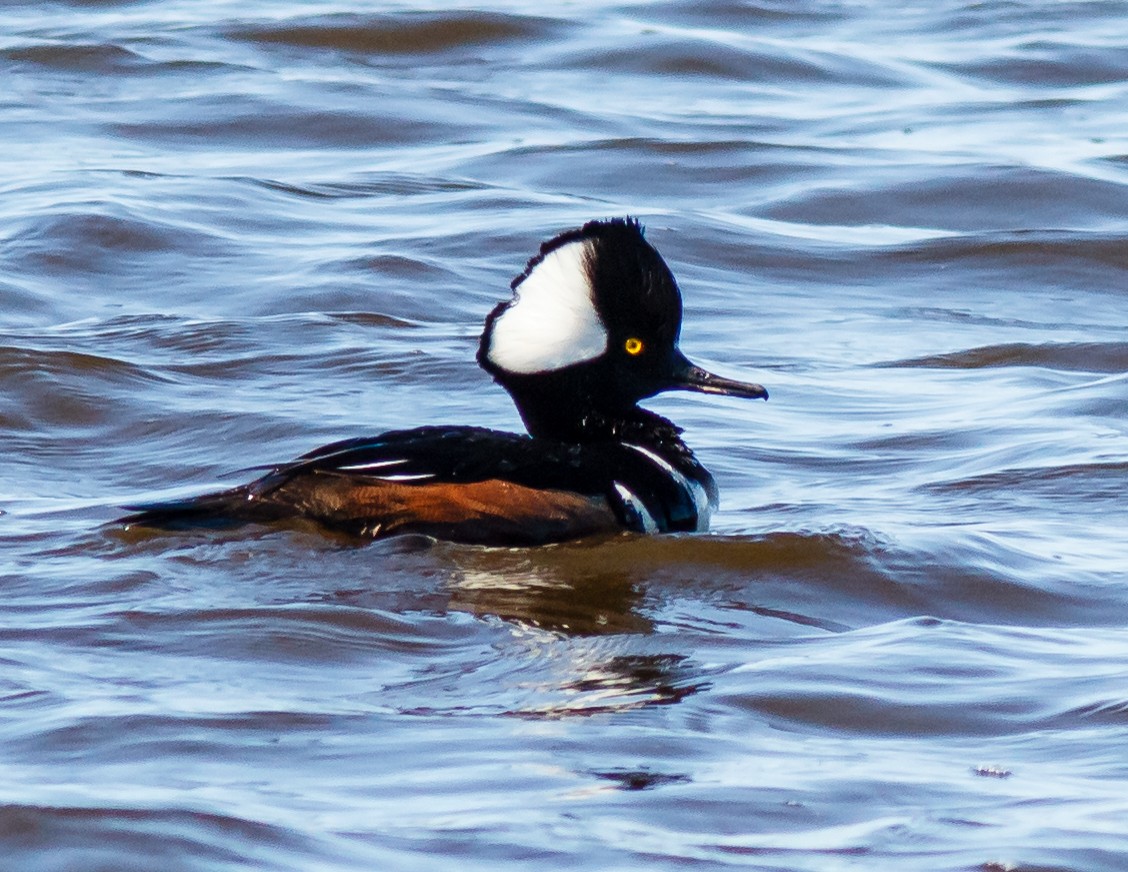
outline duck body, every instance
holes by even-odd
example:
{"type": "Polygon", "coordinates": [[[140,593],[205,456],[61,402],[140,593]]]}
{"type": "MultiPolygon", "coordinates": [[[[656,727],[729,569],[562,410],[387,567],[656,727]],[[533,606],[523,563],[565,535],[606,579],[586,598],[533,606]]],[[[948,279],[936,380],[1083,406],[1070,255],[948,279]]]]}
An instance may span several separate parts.
{"type": "Polygon", "coordinates": [[[642,441],[570,443],[475,427],[439,426],[397,431],[330,444],[276,468],[251,483],[230,490],[178,502],[135,507],[139,514],[123,519],[126,524],[178,529],[227,527],[249,522],[268,523],[299,517],[313,520],[328,528],[356,536],[373,537],[410,533],[475,544],[533,545],[624,529],[645,533],[705,530],[717,494],[711,476],[689,453],[642,441]]]}
{"type": "Polygon", "coordinates": [[[530,435],[466,426],[429,426],[332,443],[276,467],[246,485],[185,500],[136,506],[121,524],[169,529],[207,529],[305,519],[346,534],[373,538],[412,532],[458,542],[492,545],[534,545],[623,530],[647,533],[705,530],[718,497],[714,480],[682,440],[680,427],[637,405],[638,400],[670,388],[766,399],[762,386],[720,378],[693,366],[676,347],[681,317],[680,292],[660,255],[644,240],[637,221],[616,219],[588,224],[546,242],[513,284],[514,298],[497,306],[487,319],[477,361],[513,396],[530,435]]]}

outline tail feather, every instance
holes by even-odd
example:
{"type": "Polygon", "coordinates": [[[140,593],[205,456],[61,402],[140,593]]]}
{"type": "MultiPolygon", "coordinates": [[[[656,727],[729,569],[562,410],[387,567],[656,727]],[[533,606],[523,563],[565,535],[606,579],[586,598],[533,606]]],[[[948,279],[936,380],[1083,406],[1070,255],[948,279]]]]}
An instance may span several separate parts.
{"type": "Polygon", "coordinates": [[[216,530],[236,527],[248,523],[261,520],[270,520],[274,513],[263,511],[266,507],[252,500],[250,490],[244,487],[185,499],[163,502],[122,506],[132,513],[118,519],[116,523],[129,527],[138,526],[169,530],[211,529],[216,530]]]}

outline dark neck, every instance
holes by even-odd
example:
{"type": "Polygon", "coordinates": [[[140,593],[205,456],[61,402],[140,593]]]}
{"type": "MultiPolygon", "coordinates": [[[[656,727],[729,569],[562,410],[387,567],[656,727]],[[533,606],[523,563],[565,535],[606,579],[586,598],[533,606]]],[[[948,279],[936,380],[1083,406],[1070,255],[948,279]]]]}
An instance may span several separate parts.
{"type": "Polygon", "coordinates": [[[635,444],[655,451],[677,467],[695,467],[697,462],[692,452],[681,438],[682,430],[666,418],[636,406],[614,416],[592,409],[578,415],[575,408],[566,404],[539,404],[531,406],[518,403],[519,410],[527,429],[532,436],[561,442],[586,444],[607,442],[635,444]]]}
{"type": "Polygon", "coordinates": [[[671,440],[680,441],[681,429],[665,418],[636,406],[623,413],[612,416],[593,410],[577,414],[575,409],[567,410],[552,408],[520,409],[527,428],[533,436],[568,442],[584,443],[610,441],[623,442],[635,442],[646,445],[671,440]]]}
{"type": "Polygon", "coordinates": [[[556,373],[545,373],[528,376],[494,372],[495,378],[507,391],[514,401],[529,433],[537,438],[576,444],[629,443],[650,449],[684,471],[695,470],[699,465],[692,452],[681,438],[682,429],[665,418],[631,403],[608,413],[609,397],[615,395],[608,384],[586,374],[563,370],[556,373]],[[592,384],[601,385],[601,397],[593,396],[592,384]]]}

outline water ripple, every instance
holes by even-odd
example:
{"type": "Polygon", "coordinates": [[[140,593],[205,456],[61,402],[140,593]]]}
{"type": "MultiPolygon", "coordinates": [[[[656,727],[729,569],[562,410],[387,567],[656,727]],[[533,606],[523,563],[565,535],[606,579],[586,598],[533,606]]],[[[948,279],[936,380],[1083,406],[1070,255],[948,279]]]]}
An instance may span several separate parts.
{"type": "Polygon", "coordinates": [[[231,27],[225,32],[228,37],[267,46],[274,45],[348,52],[384,59],[390,56],[409,56],[414,58],[451,53],[481,52],[485,47],[513,45],[525,48],[533,41],[545,39],[557,33],[563,24],[558,20],[511,13],[452,11],[423,13],[372,15],[342,13],[231,27]]]}
{"type": "Polygon", "coordinates": [[[5,160],[0,167],[0,706],[0,857],[16,869],[300,869],[711,868],[1121,869],[1126,855],[1125,530],[1128,227],[1123,3],[949,1],[897,8],[816,0],[578,1],[546,9],[516,0],[467,8],[129,0],[10,1],[0,53],[5,160]],[[511,401],[473,362],[480,325],[543,238],[593,217],[637,214],[685,291],[684,350],[728,375],[756,377],[773,391],[767,405],[696,396],[653,397],[646,405],[677,422],[722,487],[712,535],[612,536],[541,549],[470,548],[411,537],[366,544],[303,524],[191,535],[119,530],[119,504],[206,492],[332,440],[429,423],[521,428],[511,401]]]}
{"type": "Polygon", "coordinates": [[[1077,343],[1047,343],[1043,344],[1015,343],[982,347],[944,354],[895,362],[883,365],[901,367],[972,369],[999,367],[1043,367],[1056,370],[1101,373],[1128,373],[1128,343],[1077,343]]]}

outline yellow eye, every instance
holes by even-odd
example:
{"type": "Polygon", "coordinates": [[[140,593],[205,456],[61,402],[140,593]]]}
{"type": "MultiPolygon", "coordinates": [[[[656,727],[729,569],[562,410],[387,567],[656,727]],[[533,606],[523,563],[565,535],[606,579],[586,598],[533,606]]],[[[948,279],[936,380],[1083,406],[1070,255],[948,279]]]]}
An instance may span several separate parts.
{"type": "Polygon", "coordinates": [[[624,346],[625,351],[630,355],[636,356],[642,352],[644,348],[642,341],[633,337],[627,339],[624,346]]]}

